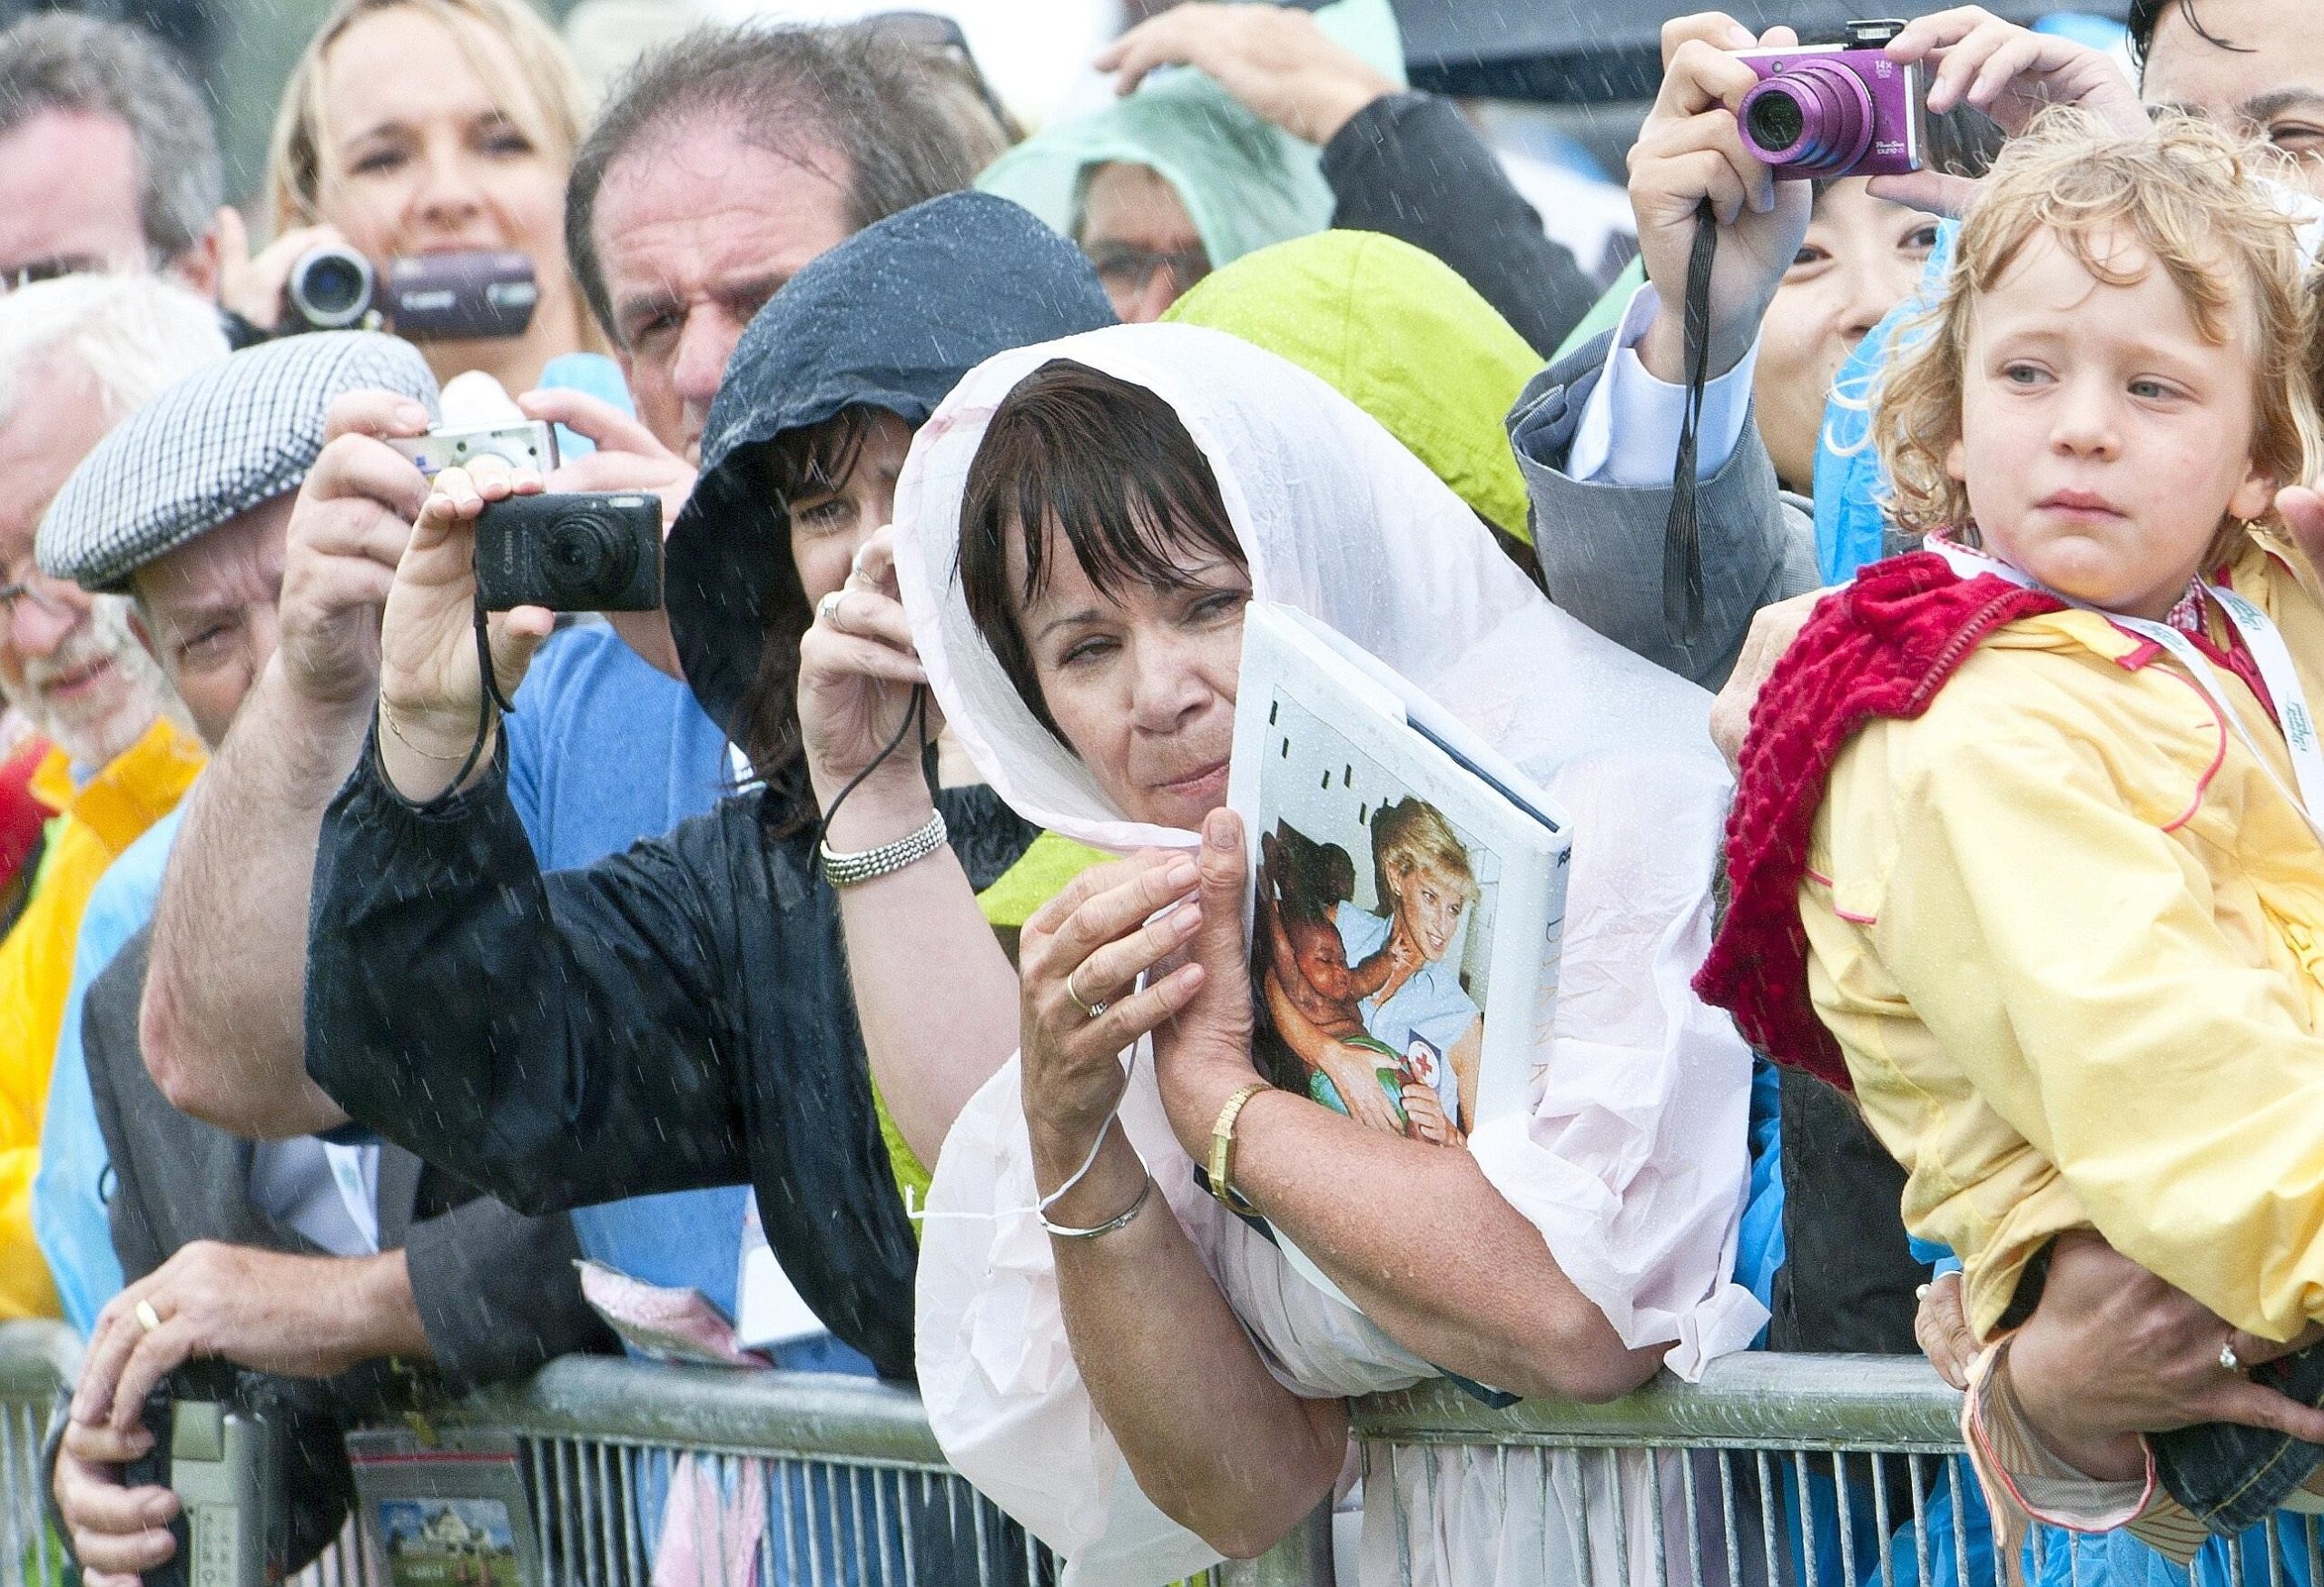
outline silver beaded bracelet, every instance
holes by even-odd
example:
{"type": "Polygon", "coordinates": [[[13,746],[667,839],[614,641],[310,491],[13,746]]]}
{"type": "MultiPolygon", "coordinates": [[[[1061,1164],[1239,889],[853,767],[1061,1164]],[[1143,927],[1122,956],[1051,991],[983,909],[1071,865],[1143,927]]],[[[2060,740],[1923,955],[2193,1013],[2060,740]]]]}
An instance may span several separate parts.
{"type": "Polygon", "coordinates": [[[819,844],[819,860],[824,877],[834,889],[849,887],[900,871],[941,849],[948,841],[948,830],[941,811],[936,811],[923,826],[898,841],[870,850],[849,853],[835,853],[825,843],[819,844]]]}

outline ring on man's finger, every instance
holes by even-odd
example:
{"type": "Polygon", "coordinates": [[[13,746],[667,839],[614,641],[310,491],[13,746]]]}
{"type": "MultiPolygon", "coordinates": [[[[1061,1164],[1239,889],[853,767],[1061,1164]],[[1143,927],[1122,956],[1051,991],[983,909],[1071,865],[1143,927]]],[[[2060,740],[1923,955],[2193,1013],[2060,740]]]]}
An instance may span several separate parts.
{"type": "Polygon", "coordinates": [[[162,1320],[152,1304],[150,1298],[142,1298],[133,1308],[135,1316],[144,1333],[150,1334],[161,1327],[162,1320]]]}
{"type": "Polygon", "coordinates": [[[1105,1012],[1109,1004],[1102,1000],[1092,1002],[1078,992],[1075,981],[1075,971],[1069,971],[1065,980],[1065,990],[1069,1000],[1086,1016],[1093,1020],[1105,1012]]]}
{"type": "Polygon", "coordinates": [[[2231,1336],[2221,1346],[2218,1358],[2219,1364],[2223,1370],[2231,1375],[2239,1375],[2243,1371],[2243,1366],[2235,1350],[2231,1336]]]}

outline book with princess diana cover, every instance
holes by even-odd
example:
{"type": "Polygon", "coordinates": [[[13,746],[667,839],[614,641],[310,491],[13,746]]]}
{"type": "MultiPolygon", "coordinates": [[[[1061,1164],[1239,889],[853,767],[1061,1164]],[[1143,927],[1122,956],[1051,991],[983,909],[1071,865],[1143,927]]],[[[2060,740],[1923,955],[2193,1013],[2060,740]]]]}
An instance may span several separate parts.
{"type": "MultiPolygon", "coordinates": [[[[1246,610],[1229,794],[1252,848],[1251,964],[1261,1074],[1367,1127],[1450,1149],[1462,1149],[1477,1124],[1528,1105],[1554,1005],[1571,829],[1554,802],[1443,708],[1348,640],[1295,609],[1255,601],[1246,610]]],[[[1294,1267],[1333,1295],[1347,1298],[1305,1255],[1280,1240],[1294,1267]]]]}

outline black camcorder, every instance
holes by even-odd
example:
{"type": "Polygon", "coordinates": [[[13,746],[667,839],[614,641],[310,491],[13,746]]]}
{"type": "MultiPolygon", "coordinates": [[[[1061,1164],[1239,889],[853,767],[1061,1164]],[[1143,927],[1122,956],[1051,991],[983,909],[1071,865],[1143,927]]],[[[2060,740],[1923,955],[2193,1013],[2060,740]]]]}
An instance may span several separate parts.
{"type": "Polygon", "coordinates": [[[513,496],[487,505],[476,521],[475,570],[479,596],[486,610],[505,611],[518,606],[537,606],[562,612],[644,611],[663,604],[663,523],[660,499],[646,493],[561,493],[513,496]]]}
{"type": "Polygon", "coordinates": [[[384,284],[364,255],[339,244],[323,244],[304,254],[292,268],[285,291],[290,310],[283,330],[388,329],[410,340],[504,339],[521,335],[528,327],[539,296],[533,261],[519,251],[445,252],[398,258],[389,262],[384,284]]]}

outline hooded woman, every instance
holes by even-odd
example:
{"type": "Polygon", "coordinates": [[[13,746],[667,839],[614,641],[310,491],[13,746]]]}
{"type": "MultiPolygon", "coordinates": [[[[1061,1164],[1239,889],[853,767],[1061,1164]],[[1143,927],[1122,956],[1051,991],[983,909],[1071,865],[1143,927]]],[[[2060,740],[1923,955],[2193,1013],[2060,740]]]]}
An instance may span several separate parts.
{"type": "MultiPolygon", "coordinates": [[[[1015,205],[980,194],[935,199],[864,231],[805,268],[759,314],[739,346],[709,419],[704,475],[668,544],[667,606],[697,696],[744,751],[758,785],[664,838],[582,870],[542,875],[515,822],[497,752],[465,789],[437,798],[478,731],[468,520],[423,517],[390,599],[379,741],[334,804],[322,832],[308,984],[310,1072],[350,1113],[506,1201],[541,1209],[749,1178],[783,1271],[824,1324],[891,1377],[909,1377],[914,1237],[896,1184],[841,961],[838,905],[816,879],[816,807],[786,686],[816,601],[839,587],[859,539],[883,520],[905,441],[965,369],[998,350],[1111,321],[1102,290],[1080,255],[1015,205]]],[[[1020,862],[1036,833],[983,788],[946,785],[935,794],[951,832],[942,862],[985,888],[1020,862]]],[[[512,694],[547,615],[524,611],[495,623],[499,687],[512,694]]],[[[456,475],[448,484],[474,510],[478,489],[456,475]]]]}
{"type": "MultiPolygon", "coordinates": [[[[1765,1314],[1728,1279],[1743,1186],[1748,1052],[1685,986],[1709,940],[1709,880],[1726,782],[1704,739],[1707,696],[1586,633],[1543,600],[1456,497],[1373,420],[1316,379],[1236,340],[1187,326],[1127,327],[997,357],[968,378],[921,434],[898,490],[896,570],[913,646],[947,724],[989,784],[1028,821],[1132,859],[1088,872],[1025,927],[1021,1051],[960,1112],[939,1163],[918,1291],[922,1394],[948,1456],[1080,1570],[1157,1582],[1269,1543],[1332,1488],[1346,1448],[1341,1398],[1452,1373],[1515,1392],[1616,1395],[1665,1363],[1685,1375],[1749,1341],[1765,1314]],[[1577,831],[1556,1013],[1524,1114],[1480,1121],[1465,1154],[1384,1136],[1290,1094],[1254,1087],[1239,824],[1221,812],[1245,602],[1286,602],[1340,630],[1460,715],[1568,808],[1577,831]],[[1232,1189],[1321,1266],[1361,1313],[1294,1275],[1272,1240],[1196,1188],[1193,1158],[1227,1134],[1232,1189]]],[[[1586,1533],[1592,1558],[1614,1560],[1612,1510],[1567,1503],[1571,1483],[1478,1480],[1455,1457],[1374,1472],[1367,1580],[1530,1582],[1586,1533]]],[[[1631,1548],[1654,1547],[1655,1494],[1643,1461],[1626,1471],[1631,1548]]]]}

